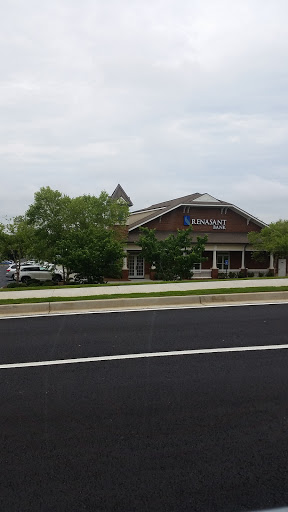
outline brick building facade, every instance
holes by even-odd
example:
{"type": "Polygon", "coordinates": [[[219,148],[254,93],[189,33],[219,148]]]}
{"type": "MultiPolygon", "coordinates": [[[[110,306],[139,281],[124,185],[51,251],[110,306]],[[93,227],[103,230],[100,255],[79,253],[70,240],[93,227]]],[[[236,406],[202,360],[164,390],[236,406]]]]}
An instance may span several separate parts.
{"type": "Polygon", "coordinates": [[[194,277],[205,278],[211,277],[216,278],[221,273],[237,272],[241,271],[245,274],[250,271],[257,275],[274,271],[273,255],[265,254],[261,261],[253,259],[253,248],[249,245],[247,234],[251,231],[260,231],[266,224],[253,216],[234,205],[205,194],[196,193],[187,196],[156,204],[142,210],[135,211],[130,214],[128,221],[127,257],[124,262],[123,271],[123,279],[134,279],[153,278],[153,271],[144,260],[141,254],[141,247],[137,245],[141,225],[156,230],[156,236],[160,239],[164,239],[171,233],[176,233],[178,229],[187,229],[191,224],[195,238],[206,234],[208,238],[205,248],[204,256],[207,260],[194,266],[194,277]]]}

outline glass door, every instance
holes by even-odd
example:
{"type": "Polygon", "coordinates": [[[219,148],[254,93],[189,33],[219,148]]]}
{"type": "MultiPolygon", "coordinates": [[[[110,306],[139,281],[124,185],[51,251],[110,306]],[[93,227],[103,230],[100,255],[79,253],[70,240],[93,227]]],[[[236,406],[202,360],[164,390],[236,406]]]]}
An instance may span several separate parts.
{"type": "Polygon", "coordinates": [[[129,278],[144,278],[144,259],[142,255],[140,254],[134,255],[129,253],[128,258],[128,262],[129,278]]]}
{"type": "Polygon", "coordinates": [[[225,270],[225,269],[229,268],[229,253],[223,253],[219,252],[218,254],[217,252],[217,268],[220,270],[225,270]]]}

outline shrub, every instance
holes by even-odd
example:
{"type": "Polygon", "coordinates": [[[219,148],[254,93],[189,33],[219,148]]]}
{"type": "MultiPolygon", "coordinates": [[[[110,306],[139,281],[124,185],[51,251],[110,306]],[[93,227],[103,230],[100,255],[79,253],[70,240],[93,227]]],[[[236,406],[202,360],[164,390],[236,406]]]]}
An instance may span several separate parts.
{"type": "Polygon", "coordinates": [[[266,274],[266,277],[273,277],[274,275],[274,271],[271,269],[269,269],[266,274]]]}
{"type": "Polygon", "coordinates": [[[245,271],[241,270],[240,270],[238,274],[238,278],[245,278],[246,276],[246,275],[245,271]]]}
{"type": "Polygon", "coordinates": [[[55,282],[51,280],[46,280],[48,281],[43,281],[39,282],[38,280],[37,285],[42,286],[53,286],[58,285],[58,282],[55,282]]]}
{"type": "Polygon", "coordinates": [[[258,277],[263,277],[264,276],[264,272],[259,272],[258,275],[258,277]]]}
{"type": "Polygon", "coordinates": [[[19,282],[18,285],[16,281],[11,282],[7,284],[7,288],[22,288],[42,286],[54,286],[58,284],[50,280],[48,281],[40,281],[35,279],[32,279],[27,282],[28,283],[19,282]]]}
{"type": "Polygon", "coordinates": [[[207,236],[202,237],[197,237],[197,242],[192,244],[192,227],[186,229],[178,229],[176,235],[171,234],[163,240],[158,240],[155,233],[155,229],[140,228],[141,233],[138,242],[142,249],[142,254],[147,262],[155,267],[157,273],[157,277],[161,280],[166,281],[191,279],[193,274],[191,270],[195,264],[205,260],[203,254],[207,240],[207,236]]]}
{"type": "Polygon", "coordinates": [[[232,278],[237,278],[238,276],[237,272],[230,271],[228,275],[229,278],[234,279],[232,278]]]}
{"type": "Polygon", "coordinates": [[[254,277],[254,272],[250,271],[252,272],[249,272],[247,273],[247,277],[254,277]]]}
{"type": "Polygon", "coordinates": [[[27,287],[26,283],[20,283],[22,282],[16,283],[18,282],[14,281],[12,282],[11,282],[7,284],[7,288],[25,288],[27,287]]]}
{"type": "Polygon", "coordinates": [[[33,279],[29,279],[31,280],[27,281],[27,286],[39,286],[41,282],[39,280],[33,279]]]}

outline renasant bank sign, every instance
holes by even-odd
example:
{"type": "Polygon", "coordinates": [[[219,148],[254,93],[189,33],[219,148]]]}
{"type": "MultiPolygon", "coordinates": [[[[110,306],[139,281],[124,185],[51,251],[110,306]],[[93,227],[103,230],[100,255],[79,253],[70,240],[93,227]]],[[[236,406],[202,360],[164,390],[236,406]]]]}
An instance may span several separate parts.
{"type": "Polygon", "coordinates": [[[184,219],[184,225],[200,225],[211,226],[216,230],[225,230],[226,228],[226,219],[208,219],[190,218],[190,216],[185,214],[184,219]]]}

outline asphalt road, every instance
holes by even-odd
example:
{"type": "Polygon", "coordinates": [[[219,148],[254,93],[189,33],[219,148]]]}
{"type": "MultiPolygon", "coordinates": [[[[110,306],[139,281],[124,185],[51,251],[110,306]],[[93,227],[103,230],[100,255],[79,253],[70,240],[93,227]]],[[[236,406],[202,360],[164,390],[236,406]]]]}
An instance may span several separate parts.
{"type": "MultiPolygon", "coordinates": [[[[288,504],[288,349],[255,351],[230,352],[115,360],[18,368],[0,369],[1,478],[0,509],[7,511],[216,511],[245,511],[280,507],[288,504]]],[[[82,315],[0,320],[0,364],[133,354],[226,347],[239,347],[287,344],[287,305],[257,306],[82,315]]]]}

